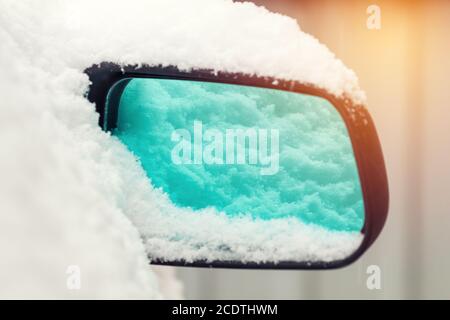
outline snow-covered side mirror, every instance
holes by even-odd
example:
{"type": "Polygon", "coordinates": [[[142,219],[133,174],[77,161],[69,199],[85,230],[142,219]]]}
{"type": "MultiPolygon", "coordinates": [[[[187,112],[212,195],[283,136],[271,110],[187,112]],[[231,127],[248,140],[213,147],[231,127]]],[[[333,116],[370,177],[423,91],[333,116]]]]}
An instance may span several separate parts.
{"type": "Polygon", "coordinates": [[[386,219],[388,207],[388,187],[383,157],[373,122],[364,106],[354,105],[350,99],[336,97],[320,89],[296,82],[203,70],[181,72],[177,68],[137,66],[120,67],[110,63],[103,63],[85,70],[92,82],[87,98],[95,104],[100,116],[100,126],[121,141],[139,161],[152,189],[148,201],[153,203],[152,210],[135,212],[129,213],[140,232],[152,263],[172,265],[245,268],[316,269],[341,267],[353,262],[366,251],[380,233],[386,219]]]}

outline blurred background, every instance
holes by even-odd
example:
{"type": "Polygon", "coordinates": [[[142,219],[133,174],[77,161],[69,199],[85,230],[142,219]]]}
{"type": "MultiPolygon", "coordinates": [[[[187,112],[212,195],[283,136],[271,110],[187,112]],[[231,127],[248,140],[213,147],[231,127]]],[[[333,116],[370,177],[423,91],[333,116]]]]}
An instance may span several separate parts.
{"type": "Polygon", "coordinates": [[[390,208],[387,223],[378,240],[362,258],[352,265],[343,269],[331,271],[265,271],[177,268],[177,275],[184,281],[186,299],[228,299],[253,298],[257,299],[370,298],[427,298],[450,299],[450,111],[450,44],[450,1],[443,0],[419,1],[384,0],[380,1],[350,0],[342,1],[320,0],[295,1],[291,0],[261,1],[255,0],[256,4],[297,19],[302,30],[313,35],[326,45],[349,67],[355,71],[368,97],[370,111],[376,124],[384,152],[390,186],[390,208]],[[381,267],[381,290],[369,290],[366,285],[367,269],[371,264],[381,267]],[[370,5],[377,5],[381,11],[381,29],[368,29],[366,23],[371,14],[366,12],[370,5]]]}

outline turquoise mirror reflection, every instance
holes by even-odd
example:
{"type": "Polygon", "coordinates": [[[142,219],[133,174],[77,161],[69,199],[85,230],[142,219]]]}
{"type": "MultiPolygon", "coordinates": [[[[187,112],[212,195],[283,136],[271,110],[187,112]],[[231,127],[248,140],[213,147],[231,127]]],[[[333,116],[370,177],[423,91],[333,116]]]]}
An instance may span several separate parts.
{"type": "Polygon", "coordinates": [[[271,221],[296,221],[307,228],[312,227],[324,231],[324,235],[336,233],[360,233],[364,223],[364,204],[357,167],[350,138],[345,123],[336,108],[326,99],[309,95],[273,89],[219,83],[169,79],[136,78],[122,80],[110,89],[105,113],[115,113],[115,125],[112,132],[139,161],[151,185],[165,194],[174,208],[186,209],[193,213],[208,209],[231,220],[243,218],[267,223],[271,221]]]}

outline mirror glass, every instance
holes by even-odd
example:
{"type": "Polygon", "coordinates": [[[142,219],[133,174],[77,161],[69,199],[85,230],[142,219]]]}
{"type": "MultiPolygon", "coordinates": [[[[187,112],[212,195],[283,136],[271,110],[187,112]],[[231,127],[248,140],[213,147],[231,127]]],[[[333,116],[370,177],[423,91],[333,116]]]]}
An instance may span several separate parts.
{"type": "Polygon", "coordinates": [[[333,105],[324,98],[280,90],[229,84],[183,80],[146,78],[123,79],[112,87],[108,94],[104,125],[135,155],[148,179],[149,197],[150,206],[128,213],[140,231],[150,257],[162,261],[228,261],[265,263],[296,262],[327,262],[344,259],[356,250],[362,239],[361,230],[364,224],[364,205],[358,172],[349,135],[344,121],[333,105]]]}

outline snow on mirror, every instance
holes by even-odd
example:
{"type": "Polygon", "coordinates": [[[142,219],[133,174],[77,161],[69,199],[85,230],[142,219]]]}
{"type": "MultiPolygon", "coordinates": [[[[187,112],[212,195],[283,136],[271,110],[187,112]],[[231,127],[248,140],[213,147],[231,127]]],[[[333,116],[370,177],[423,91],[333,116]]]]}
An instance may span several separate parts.
{"type": "Polygon", "coordinates": [[[105,118],[116,119],[112,132],[138,159],[152,186],[152,202],[155,209],[138,213],[139,217],[133,220],[141,234],[151,259],[160,261],[209,262],[231,261],[243,263],[326,262],[345,259],[357,249],[363,237],[361,232],[364,222],[364,205],[357,167],[346,125],[338,112],[328,100],[314,96],[279,90],[219,83],[184,80],[144,78],[129,78],[116,83],[109,91],[105,118]]]}

